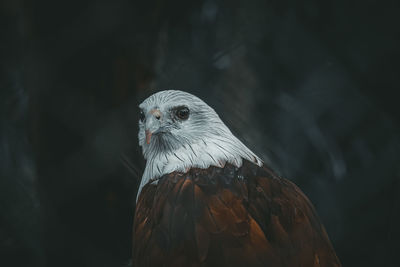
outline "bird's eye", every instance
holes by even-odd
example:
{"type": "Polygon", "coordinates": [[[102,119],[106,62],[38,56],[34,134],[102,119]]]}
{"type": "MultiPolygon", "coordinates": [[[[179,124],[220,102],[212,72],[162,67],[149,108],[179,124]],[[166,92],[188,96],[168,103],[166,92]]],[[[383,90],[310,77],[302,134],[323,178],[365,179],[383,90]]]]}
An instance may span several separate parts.
{"type": "Polygon", "coordinates": [[[139,117],[141,122],[143,122],[145,119],[145,115],[143,111],[144,110],[140,110],[140,114],[139,117]]]}
{"type": "Polygon", "coordinates": [[[188,119],[190,111],[189,110],[187,107],[183,106],[184,107],[179,107],[177,108],[175,113],[178,118],[182,120],[184,120],[188,119]]]}

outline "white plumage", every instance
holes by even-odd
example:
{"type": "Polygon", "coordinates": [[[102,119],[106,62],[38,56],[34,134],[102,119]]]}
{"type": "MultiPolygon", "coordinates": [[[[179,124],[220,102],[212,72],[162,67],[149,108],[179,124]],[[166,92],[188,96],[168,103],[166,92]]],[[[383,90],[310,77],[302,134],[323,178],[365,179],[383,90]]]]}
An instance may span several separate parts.
{"type": "Polygon", "coordinates": [[[149,182],[157,183],[157,179],[163,175],[176,171],[183,172],[193,167],[206,169],[210,166],[223,167],[227,162],[241,168],[243,158],[259,166],[263,164],[260,158],[235,137],[213,109],[200,99],[195,96],[185,92],[176,90],[166,90],[154,94],[142,102],[139,106],[143,113],[143,120],[139,120],[139,144],[142,148],[143,154],[146,160],[146,165],[137,196],[139,197],[142,188],[149,182]],[[175,112],[180,107],[187,107],[190,113],[187,119],[183,120],[177,118],[175,112]],[[146,130],[151,139],[146,143],[146,130]]]}

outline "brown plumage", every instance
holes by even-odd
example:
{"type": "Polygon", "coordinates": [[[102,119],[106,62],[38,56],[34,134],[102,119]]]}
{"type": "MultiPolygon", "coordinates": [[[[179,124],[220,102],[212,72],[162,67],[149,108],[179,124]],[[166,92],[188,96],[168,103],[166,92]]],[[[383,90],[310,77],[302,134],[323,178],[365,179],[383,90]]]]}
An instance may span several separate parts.
{"type": "Polygon", "coordinates": [[[138,266],[279,266],[341,266],[325,230],[309,200],[298,187],[289,181],[279,177],[266,167],[259,167],[245,160],[240,169],[228,164],[223,168],[211,167],[204,169],[191,168],[187,173],[175,172],[162,176],[157,185],[147,184],[143,189],[137,202],[134,226],[133,265],[138,266]]]}

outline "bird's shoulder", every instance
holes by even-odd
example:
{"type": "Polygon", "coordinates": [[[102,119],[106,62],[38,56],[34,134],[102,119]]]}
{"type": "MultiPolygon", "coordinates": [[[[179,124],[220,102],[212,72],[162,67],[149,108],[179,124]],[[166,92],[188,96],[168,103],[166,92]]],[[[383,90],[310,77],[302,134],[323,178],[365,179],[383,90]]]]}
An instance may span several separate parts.
{"type": "Polygon", "coordinates": [[[193,260],[213,266],[229,264],[234,266],[248,264],[255,266],[263,266],[267,264],[286,266],[293,266],[299,263],[309,266],[340,266],[327,235],[312,205],[308,199],[295,184],[277,175],[267,166],[259,167],[245,160],[241,168],[237,168],[227,163],[224,168],[212,167],[205,169],[192,168],[185,173],[175,172],[162,176],[157,185],[149,184],[144,187],[137,204],[134,231],[134,238],[140,242],[134,245],[134,255],[147,255],[147,261],[157,264],[156,259],[175,265],[179,262],[190,264],[193,260]]]}

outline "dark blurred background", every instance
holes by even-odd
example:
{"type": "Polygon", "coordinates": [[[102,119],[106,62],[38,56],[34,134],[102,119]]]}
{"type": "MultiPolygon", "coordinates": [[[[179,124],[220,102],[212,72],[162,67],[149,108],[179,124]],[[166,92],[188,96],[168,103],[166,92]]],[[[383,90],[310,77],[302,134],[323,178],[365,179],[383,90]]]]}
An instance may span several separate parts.
{"type": "Polygon", "coordinates": [[[130,258],[133,213],[137,187],[144,164],[137,142],[138,104],[153,92],[163,89],[181,89],[195,94],[213,106],[230,128],[280,174],[297,183],[313,202],[325,225],[339,257],[345,266],[400,266],[398,254],[400,234],[399,99],[396,94],[400,86],[400,30],[399,1],[293,0],[240,1],[236,0],[172,1],[159,0],[139,1],[120,0],[98,1],[2,0],[0,8],[0,266],[125,266],[130,258]]]}

